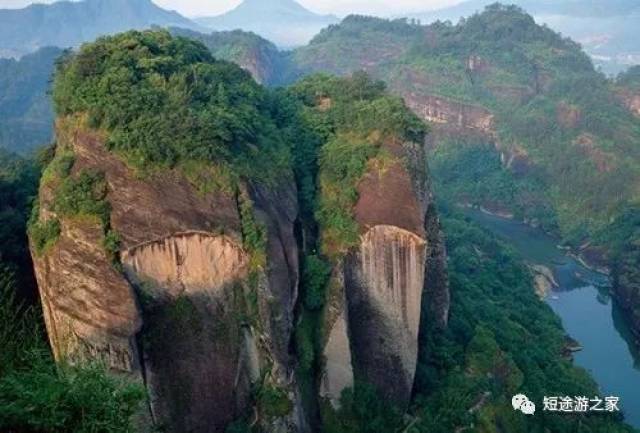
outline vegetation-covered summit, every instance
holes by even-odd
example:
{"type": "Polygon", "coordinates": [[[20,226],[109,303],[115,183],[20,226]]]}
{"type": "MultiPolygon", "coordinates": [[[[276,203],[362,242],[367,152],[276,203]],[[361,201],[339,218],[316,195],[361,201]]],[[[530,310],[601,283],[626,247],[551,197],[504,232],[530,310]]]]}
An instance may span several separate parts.
{"type": "Polygon", "coordinates": [[[95,43],[84,45],[77,54],[72,54],[60,63],[53,91],[55,109],[59,116],[86,114],[91,127],[108,131],[108,147],[126,158],[131,165],[140,169],[156,166],[171,167],[187,161],[207,161],[212,163],[232,165],[242,175],[266,176],[279,170],[286,162],[286,151],[270,113],[271,101],[268,93],[251,78],[248,73],[231,63],[215,60],[205,46],[189,39],[174,37],[165,31],[126,32],[117,36],[98,39],[95,43]],[[255,170],[256,165],[269,159],[269,167],[262,165],[263,170],[255,170]]]}
{"type": "Polygon", "coordinates": [[[382,167],[393,157],[381,147],[386,140],[410,141],[417,143],[423,143],[427,126],[407,108],[401,98],[388,95],[384,82],[372,80],[365,74],[358,73],[348,78],[339,78],[320,74],[305,78],[290,87],[287,91],[296,98],[301,109],[300,120],[312,135],[306,140],[295,140],[294,154],[301,185],[303,206],[314,212],[319,226],[322,253],[331,258],[338,258],[359,241],[359,228],[352,214],[358,197],[357,188],[362,176],[373,167],[382,167]]]}

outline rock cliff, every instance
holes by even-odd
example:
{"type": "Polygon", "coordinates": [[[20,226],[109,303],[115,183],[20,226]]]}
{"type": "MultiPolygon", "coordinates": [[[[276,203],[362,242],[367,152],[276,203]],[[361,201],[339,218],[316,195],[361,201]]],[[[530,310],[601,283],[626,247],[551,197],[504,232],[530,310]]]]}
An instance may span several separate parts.
{"type": "Polygon", "coordinates": [[[362,74],[346,80],[318,76],[282,92],[267,91],[236,65],[214,59],[202,44],[158,32],[129,32],[88,44],[61,62],[54,85],[57,119],[55,152],[42,177],[38,205],[30,223],[30,241],[49,336],[57,361],[104,361],[111,370],[144,384],[148,392],[148,424],[175,433],[225,432],[232,423],[265,432],[305,432],[319,419],[316,391],[334,404],[344,389],[365,381],[391,402],[405,409],[410,402],[424,323],[441,328],[447,325],[449,304],[445,249],[426,170],[425,126],[400,100],[386,94],[384,85],[362,74]]]}
{"type": "Polygon", "coordinates": [[[332,276],[329,306],[325,312],[323,351],[325,364],[321,381],[321,395],[337,407],[341,391],[358,380],[371,384],[384,396],[400,406],[406,406],[411,396],[418,354],[418,340],[421,318],[444,328],[447,322],[449,299],[444,246],[428,182],[423,145],[390,140],[382,147],[394,157],[394,162],[382,172],[376,169],[369,170],[359,183],[355,217],[360,229],[360,242],[336,266],[332,276]]]}
{"type": "Polygon", "coordinates": [[[177,170],[161,172],[142,179],[115,154],[106,150],[101,133],[82,127],[69,126],[64,118],[58,122],[57,154],[74,153],[70,179],[90,170],[104,173],[110,210],[110,228],[119,235],[119,264],[114,265],[103,247],[105,235],[99,221],[88,217],[60,215],[55,204],[56,186],[62,179],[52,179],[41,184],[40,221],[59,219],[61,228],[58,240],[44,252],[35,255],[35,267],[52,347],[57,358],[103,360],[113,369],[143,380],[150,394],[150,408],[155,422],[177,432],[200,432],[221,431],[254,404],[253,390],[258,386],[278,393],[290,410],[273,418],[257,409],[262,421],[280,426],[283,431],[300,431],[303,419],[294,404],[297,398],[291,376],[293,364],[288,351],[297,292],[297,247],[292,228],[297,215],[295,186],[290,180],[273,189],[247,184],[243,193],[231,194],[226,192],[202,193],[177,170]],[[251,203],[256,220],[266,228],[266,264],[258,269],[253,268],[251,255],[243,244],[241,200],[251,203]]]}
{"type": "Polygon", "coordinates": [[[480,106],[458,102],[448,98],[433,95],[410,92],[402,95],[409,107],[421,118],[434,124],[434,126],[444,128],[451,133],[468,133],[485,135],[490,137],[494,136],[495,121],[494,116],[490,111],[480,106]]]}
{"type": "Polygon", "coordinates": [[[628,89],[620,89],[616,94],[618,98],[625,107],[636,117],[640,118],[640,91],[636,90],[628,89]]]}

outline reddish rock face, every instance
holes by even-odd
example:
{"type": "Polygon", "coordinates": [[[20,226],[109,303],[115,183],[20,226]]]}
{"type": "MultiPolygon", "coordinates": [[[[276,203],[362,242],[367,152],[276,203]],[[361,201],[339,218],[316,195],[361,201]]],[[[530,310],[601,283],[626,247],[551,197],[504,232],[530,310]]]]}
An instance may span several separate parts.
{"type": "Polygon", "coordinates": [[[577,127],[582,118],[582,114],[579,108],[575,106],[569,104],[565,102],[560,102],[557,107],[557,122],[565,128],[570,129],[577,127]]]}
{"type": "Polygon", "coordinates": [[[298,254],[293,228],[297,215],[296,190],[292,180],[286,179],[273,189],[244,184],[246,195],[252,200],[255,219],[265,227],[267,235],[267,262],[264,268],[250,269],[250,258],[242,243],[241,220],[237,195],[223,192],[201,193],[177,170],[167,170],[145,176],[138,175],[117,156],[105,149],[102,134],[85,129],[69,127],[63,119],[59,123],[58,150],[72,151],[76,155],[71,177],[83,170],[103,172],[107,185],[111,227],[121,238],[121,270],[113,265],[103,246],[104,230],[98,220],[57,216],[52,205],[54,186],[44,183],[40,193],[41,219],[59,218],[62,228],[59,240],[40,256],[35,255],[35,267],[52,347],[57,358],[104,359],[112,369],[125,372],[145,383],[149,393],[153,420],[175,432],[223,432],[228,424],[249,409],[251,389],[269,367],[263,384],[283,389],[292,403],[293,411],[282,419],[268,420],[282,431],[301,431],[303,425],[295,384],[291,380],[294,363],[290,358],[288,347],[291,338],[298,283],[298,254]]]}
{"type": "Polygon", "coordinates": [[[573,141],[573,145],[578,147],[583,154],[593,163],[598,171],[602,173],[610,172],[614,170],[616,166],[615,156],[598,148],[595,141],[597,138],[587,133],[582,133],[573,141]]]}
{"type": "Polygon", "coordinates": [[[140,366],[135,337],[142,325],[141,313],[137,306],[134,291],[123,276],[115,270],[102,247],[103,233],[100,225],[97,221],[69,220],[63,223],[60,239],[44,256],[34,255],[34,262],[43,307],[43,311],[53,352],[57,360],[68,359],[75,361],[100,358],[116,371],[135,374],[139,373],[140,366]]]}
{"type": "Polygon", "coordinates": [[[424,150],[421,145],[388,141],[384,147],[397,159],[382,172],[374,169],[365,175],[358,188],[359,198],[355,208],[355,216],[361,230],[361,244],[349,253],[334,271],[330,306],[326,314],[324,352],[326,362],[321,383],[321,395],[336,404],[342,389],[353,384],[354,377],[364,378],[383,395],[401,406],[408,404],[411,395],[418,353],[418,332],[421,319],[427,319],[440,326],[446,326],[449,303],[449,296],[445,266],[445,253],[438,221],[433,212],[433,202],[427,180],[424,150]]]}
{"type": "Polygon", "coordinates": [[[633,91],[629,89],[622,89],[617,92],[618,98],[625,107],[636,117],[640,118],[640,91],[633,91]]]}
{"type": "Polygon", "coordinates": [[[482,107],[454,101],[450,99],[432,95],[426,95],[414,93],[408,93],[403,95],[408,107],[412,109],[419,117],[426,121],[431,122],[449,131],[457,131],[471,133],[478,133],[490,136],[494,136],[494,116],[486,109],[482,107]]]}

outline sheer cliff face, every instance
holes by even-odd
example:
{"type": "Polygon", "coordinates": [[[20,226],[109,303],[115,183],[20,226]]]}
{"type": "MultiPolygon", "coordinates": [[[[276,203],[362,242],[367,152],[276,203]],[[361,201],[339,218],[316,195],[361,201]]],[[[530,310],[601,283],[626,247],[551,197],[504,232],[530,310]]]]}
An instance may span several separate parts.
{"type": "Polygon", "coordinates": [[[70,177],[84,170],[103,171],[107,185],[111,227],[120,237],[120,268],[114,265],[104,250],[104,231],[99,222],[90,218],[57,216],[53,202],[55,181],[43,183],[40,194],[40,220],[59,218],[62,232],[53,246],[41,254],[33,255],[51,343],[57,358],[105,360],[113,370],[127,373],[144,381],[149,392],[152,416],[155,422],[177,432],[200,432],[223,431],[231,421],[244,413],[250,407],[252,387],[261,386],[281,390],[293,408],[288,416],[267,420],[284,431],[297,429],[301,418],[296,405],[295,385],[290,380],[293,364],[288,351],[298,284],[298,254],[292,226],[297,215],[295,184],[287,182],[271,189],[245,184],[242,195],[252,200],[255,219],[266,228],[267,265],[258,269],[252,268],[250,255],[242,241],[242,219],[236,194],[200,192],[176,170],[140,177],[103,146],[104,140],[98,133],[77,129],[58,135],[58,153],[63,148],[76,154],[70,177]]]}
{"type": "MultiPolygon", "coordinates": [[[[140,368],[139,358],[136,347],[135,335],[141,330],[142,318],[136,303],[133,289],[122,275],[114,269],[102,248],[103,232],[96,222],[79,220],[64,222],[58,243],[42,257],[34,256],[35,267],[48,334],[55,357],[59,360],[66,357],[95,359],[100,358],[116,371],[137,372],[140,368]]],[[[42,208],[47,206],[45,201],[42,208]]]]}
{"type": "Polygon", "coordinates": [[[361,229],[360,245],[352,250],[337,267],[333,274],[329,306],[326,310],[324,351],[325,363],[321,387],[321,395],[336,404],[342,390],[352,385],[354,380],[363,380],[375,386],[382,395],[402,406],[408,404],[411,394],[418,355],[418,336],[421,320],[429,320],[437,326],[445,326],[448,318],[449,294],[446,276],[446,259],[439,224],[435,215],[427,178],[423,147],[414,144],[389,141],[384,148],[395,157],[392,165],[383,171],[371,170],[361,181],[358,189],[359,197],[355,210],[356,219],[361,229]]]}
{"type": "Polygon", "coordinates": [[[488,136],[494,136],[495,121],[494,115],[481,106],[462,103],[443,97],[432,95],[427,95],[414,92],[404,92],[403,97],[410,108],[422,119],[433,124],[438,129],[443,129],[450,133],[455,133],[480,134],[488,136]]]}
{"type": "Polygon", "coordinates": [[[635,117],[640,118],[640,90],[635,89],[624,89],[624,88],[617,91],[616,95],[620,101],[635,117]]]}

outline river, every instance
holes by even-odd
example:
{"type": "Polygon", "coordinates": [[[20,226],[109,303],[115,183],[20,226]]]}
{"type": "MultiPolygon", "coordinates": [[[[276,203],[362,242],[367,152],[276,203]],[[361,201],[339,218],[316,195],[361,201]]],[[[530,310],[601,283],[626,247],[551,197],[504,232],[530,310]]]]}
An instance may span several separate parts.
{"type": "Polygon", "coordinates": [[[610,279],[604,275],[590,270],[571,257],[557,247],[557,240],[538,230],[518,222],[486,214],[476,210],[466,210],[465,214],[477,223],[493,232],[505,240],[529,263],[543,265],[552,270],[559,286],[546,296],[546,301],[560,318],[567,333],[581,344],[584,349],[574,354],[575,364],[589,371],[600,387],[602,396],[615,396],[620,398],[620,406],[624,413],[626,421],[636,428],[640,428],[640,354],[631,339],[630,332],[623,319],[619,309],[609,296],[610,279]]]}

